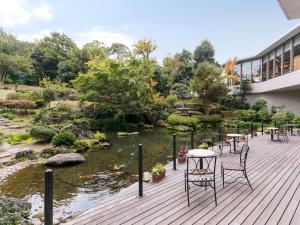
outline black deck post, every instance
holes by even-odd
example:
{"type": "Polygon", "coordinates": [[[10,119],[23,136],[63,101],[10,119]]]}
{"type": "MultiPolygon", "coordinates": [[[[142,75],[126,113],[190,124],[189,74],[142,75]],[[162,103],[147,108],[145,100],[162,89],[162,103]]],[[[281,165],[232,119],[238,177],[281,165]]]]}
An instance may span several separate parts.
{"type": "Polygon", "coordinates": [[[251,133],[251,138],[253,138],[253,122],[251,121],[250,129],[251,133]]]}
{"type": "Polygon", "coordinates": [[[176,170],[176,134],[173,134],[173,170],[176,170]]]}
{"type": "Polygon", "coordinates": [[[261,128],[261,132],[263,136],[264,130],[264,123],[262,119],[261,128]]]}
{"type": "Polygon", "coordinates": [[[240,124],[238,122],[236,128],[236,133],[239,134],[240,132],[240,124]]]}
{"type": "Polygon", "coordinates": [[[47,225],[53,225],[53,172],[51,169],[47,169],[45,172],[45,181],[44,205],[44,224],[47,225]]]}
{"type": "Polygon", "coordinates": [[[195,148],[194,147],[194,131],[192,128],[191,133],[191,149],[195,148]]]}
{"type": "Polygon", "coordinates": [[[139,197],[142,198],[143,196],[143,145],[141,144],[139,144],[138,155],[138,170],[139,186],[139,197]]]}

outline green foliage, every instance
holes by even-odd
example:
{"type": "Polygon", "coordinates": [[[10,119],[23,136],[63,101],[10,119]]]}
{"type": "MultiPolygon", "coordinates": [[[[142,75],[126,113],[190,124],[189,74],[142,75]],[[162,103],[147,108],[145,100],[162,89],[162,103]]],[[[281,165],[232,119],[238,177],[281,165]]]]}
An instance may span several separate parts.
{"type": "Polygon", "coordinates": [[[0,100],[0,106],[2,106],[6,107],[10,109],[25,109],[23,110],[31,109],[35,109],[37,107],[36,102],[28,100],[0,100]]]}
{"type": "Polygon", "coordinates": [[[192,91],[196,94],[201,104],[202,104],[204,108],[204,112],[207,116],[209,113],[209,107],[214,103],[218,103],[220,100],[220,98],[226,95],[228,91],[227,88],[224,83],[221,79],[221,72],[219,68],[213,64],[212,64],[208,62],[204,62],[200,64],[199,64],[194,77],[191,81],[191,87],[192,91]]]}
{"type": "Polygon", "coordinates": [[[279,112],[275,113],[272,117],[272,121],[277,123],[277,126],[281,126],[285,124],[286,122],[287,124],[287,118],[288,120],[286,112],[279,112]]]}
{"type": "Polygon", "coordinates": [[[46,88],[43,90],[43,94],[42,94],[44,102],[49,103],[51,101],[57,100],[56,99],[56,93],[55,91],[51,89],[46,88]]]}
{"type": "Polygon", "coordinates": [[[73,145],[76,139],[75,135],[72,133],[67,131],[63,131],[59,133],[58,133],[54,136],[52,140],[52,144],[56,146],[64,145],[69,146],[73,145]]]}
{"type": "Polygon", "coordinates": [[[105,134],[106,133],[103,133],[99,131],[98,130],[95,134],[95,139],[99,140],[100,141],[105,141],[107,138],[105,134]]]}
{"type": "Polygon", "coordinates": [[[91,142],[88,140],[75,140],[74,145],[73,145],[76,150],[77,153],[80,153],[85,152],[90,149],[91,145],[91,142]]]}
{"type": "Polygon", "coordinates": [[[160,163],[157,163],[152,169],[152,173],[155,174],[159,175],[160,173],[165,171],[166,170],[164,166],[160,163]]]}
{"type": "Polygon", "coordinates": [[[2,116],[7,119],[12,120],[15,118],[15,115],[11,114],[12,113],[4,112],[6,113],[2,113],[2,116]]]}
{"type": "Polygon", "coordinates": [[[267,108],[267,101],[263,99],[259,99],[252,105],[252,109],[256,110],[257,111],[261,110],[262,109],[267,108]]]}
{"type": "Polygon", "coordinates": [[[119,120],[112,119],[110,118],[106,118],[108,119],[103,119],[91,120],[90,123],[92,130],[97,130],[101,129],[105,131],[128,131],[126,132],[136,131],[138,128],[137,124],[129,123],[125,122],[125,123],[119,120]]]}
{"type": "MultiPolygon", "coordinates": [[[[237,122],[238,123],[240,128],[245,129],[246,129],[250,130],[251,128],[251,122],[247,122],[242,120],[237,122]]],[[[257,123],[252,123],[252,128],[255,129],[259,129],[257,128],[261,125],[257,123]]]]}
{"type": "Polygon", "coordinates": [[[264,121],[268,121],[269,119],[269,113],[267,108],[262,108],[257,112],[258,118],[259,120],[264,121]]]}
{"type": "Polygon", "coordinates": [[[172,88],[171,93],[171,94],[176,96],[180,99],[184,99],[189,97],[191,95],[190,92],[189,86],[182,83],[175,83],[172,88]]]}
{"type": "Polygon", "coordinates": [[[215,53],[215,51],[212,44],[207,40],[203,40],[200,45],[196,47],[196,48],[193,55],[193,59],[195,60],[196,64],[199,64],[206,61],[212,63],[216,62],[215,61],[214,57],[215,53]]]}
{"type": "Polygon", "coordinates": [[[234,111],[234,116],[235,116],[237,120],[250,121],[251,121],[255,120],[256,116],[256,111],[251,109],[247,110],[238,110],[234,111]]]}
{"type": "Polygon", "coordinates": [[[168,96],[167,96],[165,100],[167,104],[168,108],[175,110],[176,106],[176,101],[177,103],[178,99],[176,95],[170,95],[168,96]]]}
{"type": "Polygon", "coordinates": [[[295,116],[293,120],[292,121],[293,124],[300,125],[300,116],[295,116]]]}
{"type": "Polygon", "coordinates": [[[190,127],[196,127],[199,121],[197,118],[191,117],[181,116],[176,114],[173,114],[169,115],[166,121],[169,124],[174,126],[178,125],[182,125],[190,127]]]}
{"type": "Polygon", "coordinates": [[[35,126],[31,128],[30,132],[31,136],[39,140],[41,140],[47,142],[51,142],[53,138],[56,134],[58,131],[57,129],[44,127],[45,126],[35,126]]]}
{"type": "Polygon", "coordinates": [[[290,111],[286,111],[285,114],[286,112],[287,123],[291,123],[295,117],[295,114],[294,113],[290,111]]]}
{"type": "Polygon", "coordinates": [[[25,132],[21,133],[10,133],[5,136],[4,140],[9,144],[14,145],[18,143],[26,142],[30,142],[32,139],[31,135],[29,133],[25,132]]]}
{"type": "Polygon", "coordinates": [[[222,122],[222,117],[219,115],[202,115],[204,116],[200,116],[199,121],[199,122],[208,125],[206,124],[210,124],[214,126],[222,122]]]}

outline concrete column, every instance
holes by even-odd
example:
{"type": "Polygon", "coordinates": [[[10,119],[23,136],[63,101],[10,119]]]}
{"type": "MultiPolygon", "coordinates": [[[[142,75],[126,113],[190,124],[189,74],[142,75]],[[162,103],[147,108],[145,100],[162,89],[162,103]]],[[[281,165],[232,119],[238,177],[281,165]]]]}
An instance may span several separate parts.
{"type": "Polygon", "coordinates": [[[284,53],[284,45],[282,45],[281,58],[281,75],[283,75],[284,70],[283,65],[284,67],[284,59],[283,61],[284,53]]]}
{"type": "Polygon", "coordinates": [[[267,72],[266,76],[266,80],[269,80],[269,54],[267,54],[267,71],[265,72],[267,72]]]}
{"type": "Polygon", "coordinates": [[[262,72],[263,62],[263,58],[261,58],[260,61],[260,79],[262,83],[262,72]]]}

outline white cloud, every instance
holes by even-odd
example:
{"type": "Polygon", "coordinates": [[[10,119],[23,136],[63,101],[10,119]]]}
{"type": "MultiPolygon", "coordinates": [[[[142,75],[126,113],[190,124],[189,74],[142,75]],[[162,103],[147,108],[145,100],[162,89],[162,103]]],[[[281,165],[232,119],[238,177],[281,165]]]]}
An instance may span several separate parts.
{"type": "Polygon", "coordinates": [[[41,5],[37,6],[30,6],[27,0],[0,0],[0,27],[10,28],[15,26],[22,25],[27,23],[34,18],[36,18],[40,20],[48,20],[52,19],[53,16],[52,11],[50,6],[45,3],[41,5]]]}
{"type": "Polygon", "coordinates": [[[89,30],[90,31],[77,33],[76,36],[75,40],[79,47],[81,47],[86,43],[96,40],[97,40],[104,43],[105,45],[109,46],[113,43],[122,43],[129,47],[133,46],[134,40],[128,35],[117,32],[114,32],[106,30],[101,27],[93,27],[89,30]]]}
{"type": "Polygon", "coordinates": [[[17,39],[24,41],[32,42],[38,40],[39,40],[46,36],[50,36],[49,35],[51,32],[52,31],[48,29],[44,29],[40,31],[41,32],[30,34],[17,34],[17,39]]]}
{"type": "Polygon", "coordinates": [[[48,5],[44,3],[43,4],[39,6],[34,9],[32,14],[38,18],[38,19],[45,20],[51,20],[53,17],[52,10],[49,5],[48,5]]]}

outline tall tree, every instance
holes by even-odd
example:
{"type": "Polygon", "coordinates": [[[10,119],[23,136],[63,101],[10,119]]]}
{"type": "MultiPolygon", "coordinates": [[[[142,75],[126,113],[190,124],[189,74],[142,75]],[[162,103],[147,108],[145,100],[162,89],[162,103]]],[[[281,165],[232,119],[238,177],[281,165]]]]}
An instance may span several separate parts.
{"type": "Polygon", "coordinates": [[[108,50],[110,56],[118,60],[123,60],[129,57],[130,53],[130,52],[129,48],[125,45],[121,43],[113,43],[109,49],[108,50]]]}
{"type": "Polygon", "coordinates": [[[195,52],[194,50],[193,58],[196,64],[197,65],[205,61],[212,63],[216,62],[215,61],[214,57],[215,53],[215,51],[212,44],[207,40],[203,40],[200,45],[196,47],[195,52]]]}
{"type": "Polygon", "coordinates": [[[152,40],[148,39],[141,39],[135,44],[134,45],[134,50],[137,55],[141,55],[143,59],[149,59],[150,55],[157,47],[155,43],[152,40]]]}
{"type": "Polygon", "coordinates": [[[78,74],[80,67],[77,67],[76,59],[75,58],[79,56],[79,50],[76,45],[72,40],[72,39],[63,34],[55,32],[50,34],[50,36],[45,37],[38,42],[32,54],[33,64],[35,72],[39,78],[43,77],[45,75],[52,79],[56,79],[60,75],[66,80],[70,80],[64,74],[59,74],[59,66],[64,67],[60,71],[65,72],[67,66],[72,78],[78,74]],[[71,64],[71,61],[76,62],[71,64]],[[65,61],[67,63],[61,63],[65,61]]]}
{"type": "Polygon", "coordinates": [[[191,81],[191,88],[192,90],[200,101],[203,106],[205,115],[208,115],[210,106],[214,103],[218,103],[221,97],[227,94],[228,90],[221,78],[221,70],[215,65],[206,61],[198,65],[194,78],[191,81]]]}

